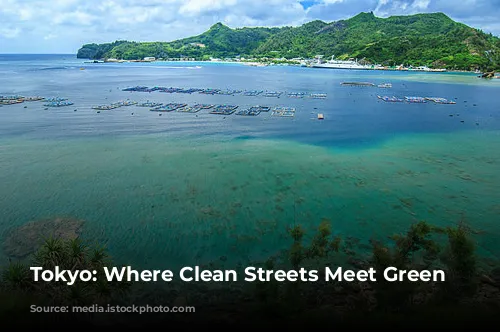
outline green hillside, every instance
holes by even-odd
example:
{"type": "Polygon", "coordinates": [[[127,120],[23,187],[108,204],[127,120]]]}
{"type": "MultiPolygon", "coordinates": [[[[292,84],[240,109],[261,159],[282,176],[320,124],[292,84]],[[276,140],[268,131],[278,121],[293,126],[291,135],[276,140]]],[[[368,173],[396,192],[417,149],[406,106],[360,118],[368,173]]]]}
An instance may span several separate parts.
{"type": "Polygon", "coordinates": [[[268,28],[249,28],[233,29],[218,23],[201,35],[171,42],[130,42],[122,41],[103,45],[90,44],[84,45],[78,52],[78,57],[96,59],[100,58],[141,59],[148,56],[161,57],[190,57],[200,59],[241,56],[284,58],[304,57],[310,58],[320,54],[329,59],[333,54],[338,58],[355,58],[386,65],[426,65],[432,67],[467,70],[475,69],[490,70],[500,68],[500,38],[454,21],[443,13],[422,14],[384,18],[375,17],[372,13],[361,13],[349,19],[328,23],[320,21],[313,21],[298,27],[268,28]]]}

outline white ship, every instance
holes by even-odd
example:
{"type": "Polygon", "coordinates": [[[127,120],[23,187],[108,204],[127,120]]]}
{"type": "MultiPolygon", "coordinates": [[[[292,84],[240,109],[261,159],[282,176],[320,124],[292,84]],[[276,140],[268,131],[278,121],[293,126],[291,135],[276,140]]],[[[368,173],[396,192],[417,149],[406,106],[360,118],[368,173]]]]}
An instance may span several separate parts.
{"type": "Polygon", "coordinates": [[[311,63],[311,67],[316,68],[320,68],[341,69],[373,69],[369,66],[362,65],[357,62],[357,61],[350,60],[344,61],[346,60],[335,60],[333,55],[331,59],[325,63],[321,63],[319,59],[316,63],[311,63]]]}

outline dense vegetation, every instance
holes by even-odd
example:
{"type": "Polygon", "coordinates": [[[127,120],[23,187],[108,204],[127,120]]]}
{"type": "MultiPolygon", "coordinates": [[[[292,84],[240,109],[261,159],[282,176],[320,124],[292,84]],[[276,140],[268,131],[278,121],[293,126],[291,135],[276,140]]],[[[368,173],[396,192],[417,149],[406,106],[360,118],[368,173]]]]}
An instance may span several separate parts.
{"type": "Polygon", "coordinates": [[[355,58],[368,62],[391,66],[403,64],[415,66],[426,65],[430,67],[463,70],[494,70],[500,68],[500,38],[454,21],[442,13],[395,16],[387,18],[379,18],[370,13],[362,13],[352,18],[331,23],[320,21],[313,21],[298,27],[268,28],[251,28],[231,29],[218,22],[202,35],[170,42],[138,42],[119,41],[102,45],[90,44],[84,45],[78,52],[78,57],[94,59],[111,58],[130,60],[138,60],[150,56],[161,58],[174,58],[185,57],[206,60],[212,57],[216,58],[227,57],[285,58],[290,59],[298,57],[309,58],[319,55],[329,58],[333,55],[340,59],[355,58]]]}

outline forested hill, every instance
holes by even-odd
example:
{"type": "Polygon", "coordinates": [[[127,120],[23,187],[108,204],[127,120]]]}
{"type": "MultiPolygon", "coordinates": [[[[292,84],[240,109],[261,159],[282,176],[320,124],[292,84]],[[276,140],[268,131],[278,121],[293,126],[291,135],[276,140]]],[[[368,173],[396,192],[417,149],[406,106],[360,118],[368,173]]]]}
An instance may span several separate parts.
{"type": "Polygon", "coordinates": [[[232,29],[220,23],[216,24],[203,34],[171,42],[135,42],[121,41],[105,44],[86,44],[78,52],[78,57],[94,59],[111,58],[131,60],[150,56],[161,58],[191,57],[203,60],[212,57],[218,58],[239,56],[263,58],[293,58],[300,57],[311,58],[319,54],[329,59],[333,54],[338,58],[354,58],[390,66],[402,64],[415,66],[424,65],[441,68],[468,70],[474,69],[491,70],[500,68],[500,38],[454,21],[443,13],[422,14],[384,18],[379,18],[370,13],[361,13],[349,19],[328,23],[321,21],[313,21],[298,27],[268,28],[250,28],[232,29]]]}

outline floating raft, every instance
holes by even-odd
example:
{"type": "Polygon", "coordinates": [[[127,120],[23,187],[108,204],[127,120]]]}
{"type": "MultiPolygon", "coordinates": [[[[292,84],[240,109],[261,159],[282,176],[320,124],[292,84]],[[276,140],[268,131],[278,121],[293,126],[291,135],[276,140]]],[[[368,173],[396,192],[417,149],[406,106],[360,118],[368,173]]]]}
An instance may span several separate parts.
{"type": "Polygon", "coordinates": [[[48,98],[44,100],[48,102],[50,103],[53,102],[61,102],[69,100],[67,98],[55,97],[51,97],[53,98],[48,98]]]}
{"type": "Polygon", "coordinates": [[[153,108],[158,107],[164,105],[161,103],[159,103],[147,101],[146,102],[138,103],[137,106],[140,107],[146,107],[153,108]]]}
{"type": "Polygon", "coordinates": [[[302,98],[307,94],[303,92],[291,92],[287,94],[289,96],[287,97],[294,98],[302,98]]]}
{"type": "Polygon", "coordinates": [[[0,105],[11,105],[16,104],[23,103],[23,100],[21,99],[0,99],[0,105]]]}
{"type": "Polygon", "coordinates": [[[196,104],[192,107],[202,109],[210,109],[214,107],[216,105],[210,104],[196,104]]]}
{"type": "Polygon", "coordinates": [[[210,114],[229,115],[235,112],[235,111],[238,107],[239,106],[231,105],[217,105],[213,110],[209,112],[210,114]]]}
{"type": "Polygon", "coordinates": [[[189,106],[186,106],[184,107],[179,108],[175,111],[179,112],[190,113],[196,113],[203,109],[201,108],[193,107],[189,106]]]}
{"type": "Polygon", "coordinates": [[[411,103],[425,103],[428,101],[425,98],[421,97],[405,96],[405,101],[411,103]]]}
{"type": "Polygon", "coordinates": [[[130,87],[122,89],[122,91],[139,92],[150,92],[149,88],[146,86],[137,86],[133,87],[130,87]]]}
{"type": "Polygon", "coordinates": [[[310,98],[317,99],[326,99],[327,95],[323,93],[315,93],[310,95],[310,98]]]}
{"type": "Polygon", "coordinates": [[[0,100],[22,100],[26,97],[23,96],[17,95],[9,95],[7,96],[0,96],[0,100]]]}
{"type": "Polygon", "coordinates": [[[263,91],[261,90],[249,90],[251,91],[247,91],[243,92],[243,95],[248,96],[257,96],[263,93],[263,91]]]}
{"type": "Polygon", "coordinates": [[[268,91],[264,92],[263,96],[268,97],[280,97],[282,94],[282,92],[274,91],[268,91]]]}
{"type": "Polygon", "coordinates": [[[341,85],[346,86],[367,86],[372,87],[377,86],[373,83],[367,82],[342,82],[341,85]]]}
{"type": "Polygon", "coordinates": [[[202,89],[198,92],[201,94],[206,94],[213,95],[218,94],[220,90],[218,89],[212,89],[208,88],[206,89],[202,89]]]}
{"type": "Polygon", "coordinates": [[[113,104],[109,105],[103,105],[93,106],[92,109],[99,110],[109,110],[118,108],[120,106],[113,104]]]}
{"type": "Polygon", "coordinates": [[[186,107],[187,105],[188,104],[174,103],[171,103],[150,109],[150,111],[161,112],[171,112],[183,107],[186,107]]]}
{"type": "Polygon", "coordinates": [[[119,107],[126,106],[124,107],[129,106],[136,105],[137,103],[138,102],[127,100],[123,101],[119,101],[111,104],[118,107],[119,107]]]}
{"type": "Polygon", "coordinates": [[[294,117],[295,115],[295,108],[289,107],[275,107],[272,112],[273,117],[274,116],[287,117],[294,117]]]}
{"type": "Polygon", "coordinates": [[[53,101],[55,102],[50,102],[46,104],[44,104],[44,106],[49,107],[61,107],[73,105],[73,103],[68,101],[53,101]]]}
{"type": "Polygon", "coordinates": [[[433,102],[439,104],[456,104],[456,102],[454,101],[449,100],[444,98],[436,97],[426,97],[425,99],[433,102]]]}
{"type": "Polygon", "coordinates": [[[260,114],[262,112],[268,112],[270,108],[269,107],[261,106],[253,106],[247,109],[243,110],[242,110],[236,113],[236,115],[249,116],[256,116],[260,114]]]}
{"type": "Polygon", "coordinates": [[[44,97],[36,96],[29,96],[27,97],[23,97],[22,100],[27,102],[38,101],[42,101],[46,99],[44,97]]]}
{"type": "Polygon", "coordinates": [[[399,98],[398,98],[394,96],[391,97],[387,96],[378,96],[376,97],[386,102],[403,102],[406,100],[399,98]]]}

